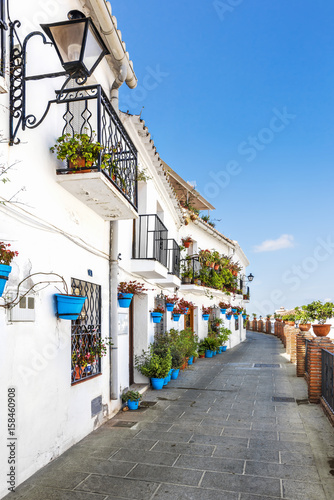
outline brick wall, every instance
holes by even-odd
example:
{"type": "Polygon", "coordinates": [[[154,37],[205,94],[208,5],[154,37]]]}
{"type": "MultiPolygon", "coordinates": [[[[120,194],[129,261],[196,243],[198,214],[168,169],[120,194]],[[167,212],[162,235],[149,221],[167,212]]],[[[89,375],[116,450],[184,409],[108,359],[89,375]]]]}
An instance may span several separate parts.
{"type": "Polygon", "coordinates": [[[296,335],[296,373],[297,377],[303,377],[305,373],[305,354],[306,350],[305,339],[309,339],[310,340],[314,337],[308,332],[303,332],[299,331],[296,335]]]}
{"type": "Polygon", "coordinates": [[[329,351],[334,353],[334,345],[330,338],[324,337],[316,337],[309,343],[308,364],[308,397],[310,403],[319,403],[321,396],[321,359],[322,355],[321,352],[323,348],[329,351]]]}

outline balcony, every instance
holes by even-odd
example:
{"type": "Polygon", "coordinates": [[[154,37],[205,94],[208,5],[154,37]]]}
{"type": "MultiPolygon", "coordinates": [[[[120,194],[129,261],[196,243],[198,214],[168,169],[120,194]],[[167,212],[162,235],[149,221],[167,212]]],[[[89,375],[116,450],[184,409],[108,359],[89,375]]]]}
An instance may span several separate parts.
{"type": "Polygon", "coordinates": [[[176,286],[181,283],[179,279],[180,265],[180,248],[174,239],[168,239],[168,230],[159,217],[155,214],[148,215],[140,215],[136,223],[133,253],[133,258],[131,264],[131,271],[147,279],[154,279],[156,283],[162,284],[165,286],[176,286]]]}
{"type": "Polygon", "coordinates": [[[200,261],[199,255],[193,255],[181,260],[182,290],[200,294],[204,293],[206,288],[210,288],[210,293],[218,297],[222,297],[226,292],[237,293],[238,277],[233,276],[231,272],[227,272],[227,268],[221,268],[216,270],[206,265],[200,261]]]}
{"type": "Polygon", "coordinates": [[[57,93],[57,104],[64,104],[66,109],[63,116],[65,123],[61,134],[87,133],[94,141],[100,142],[105,148],[95,164],[90,168],[91,172],[83,172],[69,167],[57,169],[57,182],[78,199],[106,220],[112,220],[133,219],[138,217],[137,210],[137,151],[101,86],[97,85],[65,90],[57,93]],[[103,153],[112,154],[106,168],[101,168],[101,157],[103,153]]]}

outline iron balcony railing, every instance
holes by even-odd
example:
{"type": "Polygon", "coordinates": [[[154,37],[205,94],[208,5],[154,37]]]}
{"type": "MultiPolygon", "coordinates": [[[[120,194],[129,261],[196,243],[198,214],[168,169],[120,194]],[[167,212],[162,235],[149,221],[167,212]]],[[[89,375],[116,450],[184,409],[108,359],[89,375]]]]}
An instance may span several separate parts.
{"type": "Polygon", "coordinates": [[[180,254],[181,252],[180,247],[174,239],[168,239],[168,250],[167,263],[168,273],[174,275],[178,277],[180,277],[180,254]]]}
{"type": "Polygon", "coordinates": [[[322,348],[322,396],[334,414],[334,380],[333,376],[334,368],[334,354],[322,348]]]}
{"type": "MultiPolygon", "coordinates": [[[[65,104],[66,108],[63,118],[65,123],[61,134],[69,133],[72,137],[75,133],[88,135],[92,141],[96,141],[103,145],[104,149],[100,154],[96,163],[89,169],[101,171],[132,205],[137,210],[137,151],[118,116],[100,85],[61,90],[57,94],[57,104],[65,104]],[[101,168],[101,159],[106,154],[110,155],[105,168],[101,168]]],[[[57,173],[67,173],[76,169],[57,169],[57,173]]]]}
{"type": "Polygon", "coordinates": [[[168,231],[167,229],[157,214],[150,214],[148,215],[140,215],[136,223],[136,233],[133,254],[133,259],[141,259],[156,260],[166,267],[167,267],[168,255],[168,231]]]}

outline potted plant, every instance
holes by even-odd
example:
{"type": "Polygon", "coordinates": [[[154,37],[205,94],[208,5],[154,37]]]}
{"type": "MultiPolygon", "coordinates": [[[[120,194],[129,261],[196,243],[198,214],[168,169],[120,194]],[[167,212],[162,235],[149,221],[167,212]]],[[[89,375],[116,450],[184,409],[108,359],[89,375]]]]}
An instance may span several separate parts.
{"type": "Polygon", "coordinates": [[[137,410],[139,405],[140,400],[142,399],[142,395],[137,391],[132,391],[128,390],[127,392],[123,393],[121,397],[123,402],[126,402],[129,409],[130,410],[137,410]]]}
{"type": "Polygon", "coordinates": [[[168,312],[172,312],[173,311],[175,306],[178,301],[178,297],[175,295],[173,296],[165,296],[166,309],[168,312]]]}
{"type": "Polygon", "coordinates": [[[232,333],[231,330],[222,327],[221,329],[220,327],[220,332],[219,339],[222,347],[222,351],[226,351],[227,348],[226,343],[227,342],[229,337],[232,333]]]}
{"type": "Polygon", "coordinates": [[[182,312],[181,314],[187,314],[189,310],[189,309],[194,307],[194,305],[192,302],[188,301],[183,298],[182,298],[178,300],[178,305],[182,312]]]}
{"type": "MultiPolygon", "coordinates": [[[[50,148],[50,151],[57,154],[57,159],[64,161],[67,160],[69,165],[69,169],[74,170],[89,170],[97,161],[101,153],[101,169],[110,168],[110,161],[112,155],[108,153],[102,153],[106,148],[98,142],[94,141],[95,132],[93,132],[92,137],[85,133],[81,134],[75,133],[72,135],[68,133],[61,136],[56,140],[56,144],[50,148]]],[[[111,165],[115,169],[117,165],[111,165]]]]}
{"type": "Polygon", "coordinates": [[[181,314],[185,313],[184,312],[184,309],[182,309],[177,305],[176,305],[172,313],[172,317],[175,322],[179,321],[181,314]]]}
{"type": "Polygon", "coordinates": [[[145,285],[135,281],[124,282],[120,282],[118,286],[118,299],[119,307],[124,308],[128,308],[134,295],[138,295],[148,290],[143,286],[145,285]]]}
{"type": "Polygon", "coordinates": [[[10,264],[14,258],[19,253],[10,249],[11,245],[12,244],[8,243],[0,242],[0,298],[2,295],[9,275],[12,269],[10,264]]]}
{"type": "Polygon", "coordinates": [[[222,314],[225,314],[227,309],[231,308],[229,303],[224,303],[226,302],[220,301],[218,305],[220,309],[222,314]]]}
{"type": "Polygon", "coordinates": [[[325,323],[327,319],[333,318],[334,312],[334,304],[330,302],[323,303],[319,301],[314,301],[306,306],[304,310],[307,312],[312,321],[318,321],[318,324],[312,324],[313,330],[316,336],[327,336],[330,331],[331,325],[325,323]]]}
{"type": "Polygon", "coordinates": [[[296,313],[295,316],[296,320],[300,322],[299,323],[298,328],[302,331],[309,331],[312,325],[311,324],[312,319],[310,315],[306,309],[306,306],[302,306],[302,310],[298,307],[295,308],[296,313]]]}
{"type": "Polygon", "coordinates": [[[164,306],[158,305],[151,311],[151,316],[153,320],[153,323],[160,323],[162,319],[162,315],[163,315],[165,311],[163,307],[164,306]]]}
{"type": "Polygon", "coordinates": [[[162,389],[164,381],[171,369],[172,359],[169,347],[163,355],[156,354],[152,344],[147,352],[143,351],[141,356],[135,356],[135,366],[140,373],[145,376],[151,379],[152,387],[157,390],[162,389]]]}
{"type": "Polygon", "coordinates": [[[211,311],[211,307],[206,307],[202,305],[202,316],[203,320],[208,321],[211,311]]]}
{"type": "Polygon", "coordinates": [[[213,355],[213,353],[216,349],[216,342],[214,338],[212,337],[206,337],[201,343],[205,351],[205,357],[207,358],[211,358],[213,355]]]}
{"type": "Polygon", "coordinates": [[[185,248],[189,248],[192,242],[193,242],[193,238],[192,240],[191,236],[186,236],[188,237],[182,238],[182,243],[185,248]]]}

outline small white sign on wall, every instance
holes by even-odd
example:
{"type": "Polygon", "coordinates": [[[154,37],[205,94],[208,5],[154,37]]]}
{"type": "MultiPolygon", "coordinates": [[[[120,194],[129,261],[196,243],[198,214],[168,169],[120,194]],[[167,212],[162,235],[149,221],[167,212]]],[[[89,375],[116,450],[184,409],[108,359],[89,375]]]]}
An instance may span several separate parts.
{"type": "Polygon", "coordinates": [[[128,312],[119,312],[118,315],[118,334],[121,335],[127,335],[129,332],[129,317],[128,312]]]}

